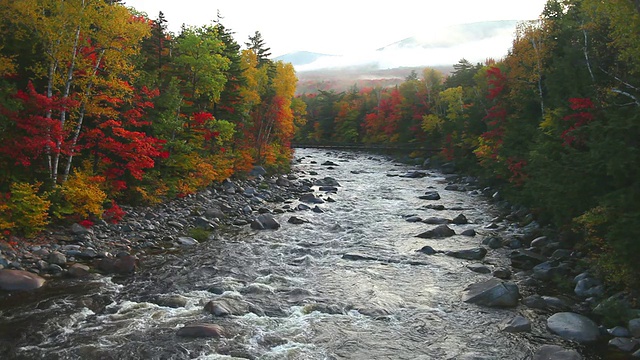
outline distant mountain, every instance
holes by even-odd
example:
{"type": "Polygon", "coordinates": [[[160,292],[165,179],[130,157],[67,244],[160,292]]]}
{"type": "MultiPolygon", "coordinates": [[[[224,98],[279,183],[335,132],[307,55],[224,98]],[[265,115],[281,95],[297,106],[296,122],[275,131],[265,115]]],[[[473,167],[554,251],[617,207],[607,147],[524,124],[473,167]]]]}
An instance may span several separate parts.
{"type": "Polygon", "coordinates": [[[292,63],[299,74],[310,71],[327,70],[361,70],[364,74],[377,69],[386,69],[437,66],[449,66],[464,58],[472,62],[481,62],[489,58],[499,59],[506,55],[512,43],[519,20],[503,20],[462,24],[439,28],[425,28],[421,34],[397,41],[381,48],[355,54],[328,55],[304,51],[292,53],[281,56],[275,59],[292,63]]]}
{"type": "Polygon", "coordinates": [[[310,64],[321,58],[326,57],[330,57],[334,55],[323,54],[305,51],[299,51],[297,52],[290,53],[276,57],[274,60],[278,61],[282,61],[287,63],[291,63],[294,67],[299,66],[310,64]]]}
{"type": "Polygon", "coordinates": [[[513,20],[505,20],[501,21],[494,21],[473,23],[454,25],[450,26],[417,36],[409,37],[376,50],[383,51],[393,49],[407,49],[411,48],[434,49],[448,48],[462,45],[468,43],[477,42],[493,38],[507,35],[513,37],[517,24],[521,21],[513,20]]]}

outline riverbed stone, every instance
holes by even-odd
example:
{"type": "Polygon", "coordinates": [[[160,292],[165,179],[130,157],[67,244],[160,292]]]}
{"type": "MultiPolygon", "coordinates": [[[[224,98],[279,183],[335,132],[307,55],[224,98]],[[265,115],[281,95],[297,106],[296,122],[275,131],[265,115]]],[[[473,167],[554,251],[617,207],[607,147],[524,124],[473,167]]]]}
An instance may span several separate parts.
{"type": "Polygon", "coordinates": [[[135,256],[129,254],[121,256],[115,258],[111,257],[107,257],[99,259],[95,262],[97,269],[108,274],[117,274],[124,275],[132,273],[135,271],[137,264],[137,260],[135,256]]]}
{"type": "Polygon", "coordinates": [[[293,224],[299,225],[300,224],[308,223],[309,221],[305,219],[300,218],[295,216],[291,216],[288,220],[287,222],[293,224]]]}
{"type": "Polygon", "coordinates": [[[191,237],[182,236],[184,237],[179,237],[176,239],[177,243],[183,246],[194,246],[199,244],[199,242],[195,239],[191,237]]]}
{"type": "Polygon", "coordinates": [[[452,219],[451,222],[452,223],[457,225],[461,225],[466,224],[469,222],[465,215],[463,214],[459,214],[459,215],[452,219]]]}
{"type": "Polygon", "coordinates": [[[491,273],[491,271],[486,265],[480,264],[470,264],[466,266],[469,270],[470,270],[477,273],[486,274],[491,273]]]}
{"type": "Polygon", "coordinates": [[[57,251],[53,251],[47,256],[47,260],[50,264],[54,264],[59,265],[61,266],[66,264],[67,260],[66,256],[63,254],[57,251]]]}
{"type": "Polygon", "coordinates": [[[628,325],[627,327],[632,336],[636,338],[640,338],[640,318],[634,318],[636,319],[629,320],[628,325]]]}
{"type": "Polygon", "coordinates": [[[71,266],[68,270],[68,274],[73,277],[78,278],[84,278],[89,276],[90,274],[90,270],[89,266],[83,264],[77,263],[71,266]]]}
{"type": "Polygon", "coordinates": [[[545,256],[526,249],[522,249],[514,251],[510,254],[511,265],[515,268],[525,270],[530,270],[537,265],[548,260],[545,256]]]}
{"type": "Polygon", "coordinates": [[[507,268],[501,267],[496,269],[495,269],[493,273],[493,276],[500,279],[510,279],[512,274],[511,270],[507,268]]]}
{"type": "Polygon", "coordinates": [[[427,224],[436,225],[447,224],[450,222],[449,219],[444,218],[440,217],[428,217],[430,218],[423,219],[422,222],[427,224]]]}
{"type": "Polygon", "coordinates": [[[201,338],[220,338],[224,337],[224,329],[220,325],[214,324],[199,323],[195,323],[184,326],[177,331],[176,335],[184,337],[201,338]]]}
{"type": "Polygon", "coordinates": [[[616,326],[616,327],[608,329],[607,330],[608,334],[615,337],[631,337],[631,335],[630,331],[626,328],[622,326],[616,326]]]}
{"type": "Polygon", "coordinates": [[[20,270],[16,270],[0,269],[0,289],[7,291],[27,291],[36,289],[42,287],[45,282],[45,279],[31,272],[20,270]]]}
{"type": "Polygon", "coordinates": [[[526,318],[520,315],[518,315],[513,318],[509,319],[502,323],[502,326],[500,327],[501,331],[509,332],[513,333],[522,332],[527,332],[531,331],[531,322],[526,318]]]}
{"type": "Polygon", "coordinates": [[[508,282],[504,282],[493,277],[492,279],[478,283],[469,285],[464,291],[462,299],[465,302],[491,307],[513,307],[517,305],[519,296],[519,290],[516,284],[508,282]]]}
{"type": "Polygon", "coordinates": [[[487,254],[487,250],[483,247],[479,247],[479,248],[460,250],[453,251],[449,251],[445,252],[445,255],[460,259],[469,260],[480,260],[484,258],[487,254]]]}
{"type": "Polygon", "coordinates": [[[274,230],[279,229],[281,225],[279,224],[271,214],[266,213],[258,216],[251,224],[251,228],[257,230],[274,230]]]}
{"type": "Polygon", "coordinates": [[[544,345],[538,349],[534,355],[533,360],[583,360],[582,356],[576,351],[571,349],[566,349],[556,345],[544,345]]]}
{"type": "Polygon", "coordinates": [[[640,347],[640,343],[636,339],[620,337],[616,337],[608,341],[608,345],[621,351],[624,352],[630,353],[636,350],[640,347]]]}
{"type": "Polygon", "coordinates": [[[425,200],[438,200],[441,198],[438,192],[436,191],[428,191],[424,194],[426,195],[419,196],[420,199],[425,200]]]}
{"type": "Polygon", "coordinates": [[[600,332],[596,323],[587,317],[576,313],[568,312],[561,312],[553,315],[547,320],[547,326],[550,331],[566,339],[575,341],[581,343],[586,343],[595,341],[600,337],[600,332]]]}
{"type": "Polygon", "coordinates": [[[455,231],[446,225],[444,224],[440,225],[435,228],[422,233],[418,235],[417,236],[417,237],[430,239],[428,238],[444,238],[449,237],[455,235],[455,231]]]}
{"type": "Polygon", "coordinates": [[[155,303],[162,306],[173,308],[181,308],[187,306],[188,299],[184,296],[176,294],[164,294],[159,296],[155,299],[155,303]]]}
{"type": "Polygon", "coordinates": [[[428,245],[425,246],[418,250],[416,250],[416,252],[420,252],[429,255],[433,255],[439,252],[432,247],[428,245]]]}
{"type": "Polygon", "coordinates": [[[325,203],[323,202],[325,201],[317,197],[312,193],[306,193],[308,194],[303,194],[299,199],[299,201],[306,203],[317,204],[325,203]]]}
{"type": "Polygon", "coordinates": [[[467,229],[463,231],[460,234],[464,236],[472,237],[476,236],[476,231],[473,229],[467,229]]]}
{"type": "Polygon", "coordinates": [[[501,238],[494,236],[489,236],[491,237],[487,237],[482,240],[482,244],[487,246],[492,249],[498,249],[503,247],[503,242],[501,238]]]}
{"type": "Polygon", "coordinates": [[[204,309],[212,315],[221,317],[233,315],[240,316],[250,313],[250,312],[260,316],[264,314],[263,310],[251,303],[242,299],[229,296],[230,297],[221,297],[210,301],[205,304],[204,309]]]}

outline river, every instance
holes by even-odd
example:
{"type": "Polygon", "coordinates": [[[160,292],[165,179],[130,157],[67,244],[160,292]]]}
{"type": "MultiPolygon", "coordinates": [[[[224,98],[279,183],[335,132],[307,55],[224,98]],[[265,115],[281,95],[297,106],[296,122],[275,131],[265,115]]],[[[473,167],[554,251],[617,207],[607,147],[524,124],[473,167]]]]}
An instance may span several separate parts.
{"type": "MultiPolygon", "coordinates": [[[[277,230],[259,231],[244,227],[219,233],[215,239],[181,251],[144,256],[134,277],[98,277],[93,280],[52,279],[43,291],[0,296],[0,352],[4,359],[248,359],[528,359],[541,344],[562,342],[546,332],[542,316],[522,306],[511,309],[494,309],[461,302],[462,291],[467,285],[491,278],[491,274],[479,274],[466,268],[471,262],[438,254],[430,256],[415,251],[426,245],[443,251],[477,247],[497,211],[484,196],[446,190],[442,176],[434,172],[423,178],[395,177],[413,169],[381,156],[302,149],[296,151],[296,171],[308,178],[332,177],[341,184],[336,193],[315,192],[336,201],[317,205],[324,212],[300,211],[273,215],[283,227],[277,230]],[[476,229],[476,237],[456,235],[446,239],[423,239],[414,236],[434,226],[406,221],[409,216],[453,218],[463,213],[471,223],[451,226],[458,234],[465,229],[476,229]],[[216,317],[202,310],[205,303],[222,297],[248,304],[255,311],[236,316],[216,317]],[[219,339],[185,338],[176,336],[176,331],[187,323],[219,323],[226,335],[219,339]],[[530,317],[534,329],[528,333],[514,334],[500,331],[500,323],[519,314],[530,317]],[[173,295],[182,300],[182,307],[158,305],[157,298],[173,295]],[[439,192],[443,198],[435,202],[417,198],[429,190],[439,192]],[[376,259],[352,261],[344,254],[357,254],[376,259]],[[286,221],[293,215],[309,222],[293,225],[286,221]],[[445,205],[441,211],[426,208],[427,203],[445,205]],[[338,166],[321,165],[330,160],[338,166]]],[[[490,267],[508,265],[507,249],[491,250],[483,262],[490,267]]]]}

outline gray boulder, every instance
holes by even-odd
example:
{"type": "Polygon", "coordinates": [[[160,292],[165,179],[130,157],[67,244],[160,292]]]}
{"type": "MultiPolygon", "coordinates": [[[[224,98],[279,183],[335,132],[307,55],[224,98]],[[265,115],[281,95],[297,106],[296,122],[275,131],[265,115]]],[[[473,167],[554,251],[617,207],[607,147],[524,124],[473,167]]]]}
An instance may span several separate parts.
{"type": "Polygon", "coordinates": [[[459,215],[452,219],[451,222],[454,224],[459,225],[466,224],[468,223],[468,219],[466,218],[464,214],[459,214],[459,215]]]}
{"type": "Polygon", "coordinates": [[[470,285],[465,289],[462,299],[465,302],[491,307],[514,307],[517,305],[519,296],[519,289],[514,283],[504,282],[495,278],[483,282],[470,285]]]}
{"type": "Polygon", "coordinates": [[[438,217],[430,217],[423,220],[421,221],[424,223],[434,225],[448,224],[450,222],[449,219],[438,217]]]}
{"type": "Polygon", "coordinates": [[[470,270],[474,272],[485,274],[491,273],[491,271],[486,265],[480,264],[470,264],[466,267],[470,270]]]}
{"type": "Polygon", "coordinates": [[[582,315],[569,312],[562,312],[552,315],[547,321],[547,326],[550,331],[566,339],[575,341],[581,343],[586,343],[595,341],[599,338],[600,332],[596,323],[590,319],[582,315]]]}
{"type": "Polygon", "coordinates": [[[7,291],[24,291],[33,290],[41,287],[45,283],[45,279],[33,273],[21,270],[12,270],[2,269],[0,272],[0,289],[7,291]]]}

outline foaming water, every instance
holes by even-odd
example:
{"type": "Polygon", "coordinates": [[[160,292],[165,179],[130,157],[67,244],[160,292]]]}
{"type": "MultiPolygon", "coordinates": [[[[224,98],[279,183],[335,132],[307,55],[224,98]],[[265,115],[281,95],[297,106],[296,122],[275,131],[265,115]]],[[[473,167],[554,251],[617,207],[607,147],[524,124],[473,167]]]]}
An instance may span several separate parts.
{"type": "MultiPolygon", "coordinates": [[[[1,298],[0,349],[6,358],[91,359],[412,359],[528,359],[539,344],[553,341],[535,319],[532,334],[517,335],[500,332],[499,324],[526,309],[491,309],[463,303],[460,296],[467,285],[484,280],[491,276],[471,272],[466,267],[470,262],[440,255],[428,256],[414,251],[426,245],[439,250],[469,249],[478,246],[482,236],[466,237],[457,235],[447,239],[422,239],[414,236],[434,226],[406,221],[408,216],[453,218],[462,213],[470,220],[470,224],[452,226],[458,234],[467,228],[480,232],[495,214],[490,204],[480,197],[465,193],[445,191],[446,180],[438,174],[416,179],[395,176],[411,169],[386,159],[363,154],[300,150],[295,154],[303,159],[295,166],[310,180],[333,176],[341,185],[336,193],[315,192],[322,198],[336,200],[319,205],[323,213],[308,211],[294,213],[309,222],[299,225],[288,224],[289,213],[274,215],[282,227],[276,231],[254,231],[247,227],[220,234],[219,240],[210,241],[176,254],[145,257],[138,273],[134,277],[113,280],[108,278],[86,283],[59,280],[17,302],[7,297],[1,298]],[[192,323],[214,323],[224,327],[225,337],[218,339],[189,339],[176,336],[177,329],[192,323]],[[208,301],[236,301],[250,311],[226,317],[215,317],[202,309],[208,301]],[[178,307],[165,306],[156,299],[163,296],[179,296],[182,302],[178,307]],[[427,191],[439,191],[443,199],[434,202],[418,199],[427,191]],[[446,210],[437,211],[425,208],[430,203],[443,204],[446,210]],[[328,160],[339,164],[330,168],[321,164],[328,160]],[[361,255],[354,261],[344,254],[361,255]],[[22,335],[11,334],[18,327],[22,335]]],[[[491,266],[505,265],[505,257],[490,253],[485,261],[491,266]]]]}

